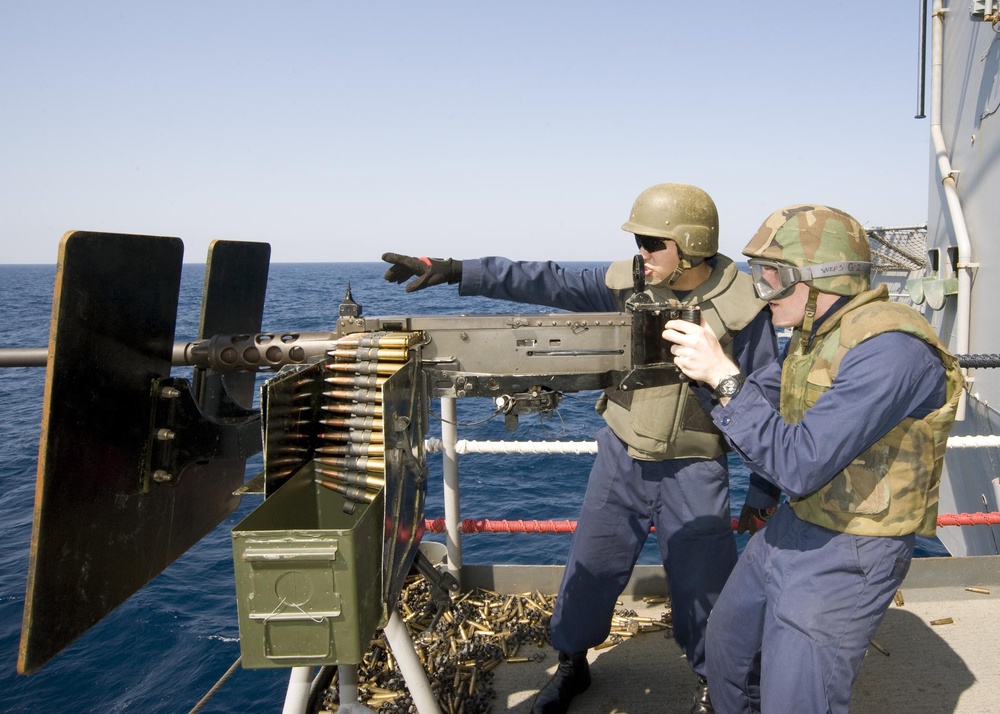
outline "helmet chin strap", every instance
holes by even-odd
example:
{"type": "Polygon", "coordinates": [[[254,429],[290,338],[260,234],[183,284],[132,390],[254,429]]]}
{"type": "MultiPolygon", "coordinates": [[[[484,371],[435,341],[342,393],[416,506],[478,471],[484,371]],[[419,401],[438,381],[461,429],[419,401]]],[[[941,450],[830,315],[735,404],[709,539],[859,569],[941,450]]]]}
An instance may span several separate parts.
{"type": "Polygon", "coordinates": [[[820,291],[815,287],[810,285],[807,300],[804,311],[804,318],[801,326],[800,341],[796,351],[800,354],[805,352],[811,335],[816,314],[818,297],[820,291]]]}
{"type": "Polygon", "coordinates": [[[691,268],[692,266],[691,262],[686,258],[680,257],[676,267],[665,282],[668,287],[672,287],[675,282],[680,278],[684,271],[691,268]]]}
{"type": "Polygon", "coordinates": [[[683,272],[696,266],[702,263],[706,259],[698,257],[691,259],[687,258],[681,251],[678,245],[678,261],[677,265],[671,274],[664,282],[668,287],[672,287],[675,282],[680,278],[683,272]]]}

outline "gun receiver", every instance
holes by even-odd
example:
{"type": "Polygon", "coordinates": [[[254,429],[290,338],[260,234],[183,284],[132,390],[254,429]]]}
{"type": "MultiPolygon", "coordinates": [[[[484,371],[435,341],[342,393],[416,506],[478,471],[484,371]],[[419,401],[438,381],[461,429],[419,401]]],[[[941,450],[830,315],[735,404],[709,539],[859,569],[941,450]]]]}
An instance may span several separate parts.
{"type": "Polygon", "coordinates": [[[507,391],[518,391],[535,386],[566,392],[593,390],[619,385],[626,389],[653,386],[679,380],[666,343],[660,337],[665,321],[676,318],[689,319],[687,310],[675,304],[645,302],[634,305],[629,313],[564,313],[529,315],[350,317],[340,319],[335,332],[271,333],[214,336],[201,341],[174,344],[173,364],[188,365],[220,373],[274,370],[290,365],[305,365],[321,359],[351,334],[367,332],[412,332],[421,334],[422,362],[433,397],[495,397],[507,391]]]}

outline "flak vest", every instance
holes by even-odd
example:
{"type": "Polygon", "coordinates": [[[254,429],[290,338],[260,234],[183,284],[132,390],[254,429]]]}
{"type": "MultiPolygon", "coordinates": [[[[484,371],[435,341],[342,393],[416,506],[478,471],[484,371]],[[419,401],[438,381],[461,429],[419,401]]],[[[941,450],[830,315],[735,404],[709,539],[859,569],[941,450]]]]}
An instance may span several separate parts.
{"type": "MultiPolygon", "coordinates": [[[[727,444],[687,382],[627,391],[616,388],[607,389],[595,406],[613,432],[627,444],[629,455],[636,459],[654,461],[678,458],[715,458],[728,452],[727,444]]],[[[680,301],[670,288],[647,286],[644,292],[655,302],[675,301],[687,306],[699,306],[706,321],[718,338],[727,355],[732,356],[732,343],[736,333],[748,325],[766,304],[755,296],[750,276],[739,271],[735,262],[718,254],[715,266],[709,278],[680,301]]],[[[625,311],[625,303],[634,292],[631,261],[617,261],[608,268],[605,284],[613,290],[620,310],[625,311]]]]}
{"type": "MultiPolygon", "coordinates": [[[[798,518],[835,531],[867,536],[934,535],[938,509],[939,486],[947,440],[965,382],[956,358],[946,349],[925,319],[909,306],[889,301],[885,285],[858,295],[822,323],[807,352],[801,348],[801,330],[795,330],[790,340],[795,349],[785,360],[781,376],[780,412],[787,423],[796,424],[831,386],[847,353],[861,342],[886,332],[899,331],[918,337],[936,349],[946,370],[946,402],[941,408],[921,418],[906,418],[816,492],[790,502],[798,518]]],[[[865,405],[858,405],[858,418],[864,418],[865,405]]]]}

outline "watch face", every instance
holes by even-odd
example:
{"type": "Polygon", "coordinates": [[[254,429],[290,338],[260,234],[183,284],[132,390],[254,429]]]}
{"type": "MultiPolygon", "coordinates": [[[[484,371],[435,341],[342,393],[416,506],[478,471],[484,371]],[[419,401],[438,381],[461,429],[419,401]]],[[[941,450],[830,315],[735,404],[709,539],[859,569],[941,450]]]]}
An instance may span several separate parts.
{"type": "Polygon", "coordinates": [[[720,397],[729,397],[734,395],[739,391],[741,384],[739,378],[732,376],[726,376],[718,384],[715,390],[720,397]]]}

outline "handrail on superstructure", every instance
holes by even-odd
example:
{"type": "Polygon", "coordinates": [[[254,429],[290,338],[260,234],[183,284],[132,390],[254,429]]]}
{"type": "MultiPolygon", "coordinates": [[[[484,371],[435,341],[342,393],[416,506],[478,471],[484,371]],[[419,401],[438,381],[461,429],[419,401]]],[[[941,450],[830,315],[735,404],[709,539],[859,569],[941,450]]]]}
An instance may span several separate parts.
{"type": "MultiPolygon", "coordinates": [[[[936,165],[945,199],[948,215],[958,248],[958,263],[956,267],[958,282],[955,325],[956,329],[956,344],[954,353],[968,353],[971,327],[971,290],[972,252],[971,241],[961,202],[956,188],[955,173],[950,161],[942,128],[943,74],[943,42],[945,10],[941,0],[935,0],[932,13],[932,50],[930,134],[936,158],[936,165]]],[[[965,404],[965,394],[963,393],[956,420],[964,420],[965,404]]]]}

